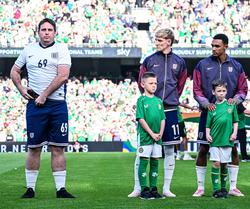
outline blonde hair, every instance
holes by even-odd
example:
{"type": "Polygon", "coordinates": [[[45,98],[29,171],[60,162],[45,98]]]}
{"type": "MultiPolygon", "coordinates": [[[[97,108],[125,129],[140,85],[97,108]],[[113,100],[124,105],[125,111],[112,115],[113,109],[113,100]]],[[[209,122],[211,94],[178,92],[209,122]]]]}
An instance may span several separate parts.
{"type": "Polygon", "coordinates": [[[171,45],[172,45],[175,39],[174,37],[174,33],[171,29],[167,28],[162,29],[158,30],[155,34],[155,37],[158,38],[170,39],[171,41],[171,45]]]}

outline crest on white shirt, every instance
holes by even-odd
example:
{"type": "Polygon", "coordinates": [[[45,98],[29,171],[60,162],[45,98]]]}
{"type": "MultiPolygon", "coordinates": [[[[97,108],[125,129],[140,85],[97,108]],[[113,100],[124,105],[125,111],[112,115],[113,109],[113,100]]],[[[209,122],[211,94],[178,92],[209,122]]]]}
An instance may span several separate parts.
{"type": "Polygon", "coordinates": [[[56,59],[58,58],[58,52],[54,52],[56,53],[51,53],[51,58],[56,59]]]}

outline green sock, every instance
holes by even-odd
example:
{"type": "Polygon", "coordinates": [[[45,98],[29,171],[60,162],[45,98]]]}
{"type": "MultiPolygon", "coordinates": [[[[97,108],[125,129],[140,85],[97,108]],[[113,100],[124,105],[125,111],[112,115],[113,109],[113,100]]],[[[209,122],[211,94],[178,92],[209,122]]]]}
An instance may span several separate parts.
{"type": "Polygon", "coordinates": [[[147,175],[146,168],[147,170],[148,159],[144,158],[140,158],[140,160],[138,172],[139,180],[141,188],[142,192],[146,186],[147,188],[147,175]]]}
{"type": "Polygon", "coordinates": [[[151,190],[154,186],[155,188],[157,184],[158,170],[158,159],[150,158],[150,170],[149,174],[150,186],[151,190]]]}
{"type": "Polygon", "coordinates": [[[219,190],[219,168],[214,168],[213,166],[211,170],[211,175],[212,183],[213,191],[219,190]]]}
{"type": "Polygon", "coordinates": [[[228,173],[228,167],[227,169],[226,164],[222,164],[224,165],[221,165],[221,188],[226,188],[227,177],[228,173]]]}

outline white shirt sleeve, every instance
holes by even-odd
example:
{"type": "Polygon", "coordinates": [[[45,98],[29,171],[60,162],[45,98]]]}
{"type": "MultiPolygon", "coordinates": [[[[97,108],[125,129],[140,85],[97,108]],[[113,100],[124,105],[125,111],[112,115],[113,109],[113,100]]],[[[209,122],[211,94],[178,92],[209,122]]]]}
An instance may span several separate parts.
{"type": "Polygon", "coordinates": [[[58,65],[67,65],[71,66],[71,58],[68,48],[66,44],[60,44],[59,50],[60,48],[59,54],[58,65]]]}
{"type": "Polygon", "coordinates": [[[27,52],[26,54],[27,48],[28,47],[25,47],[18,57],[16,61],[15,60],[15,65],[19,67],[21,69],[26,63],[26,56],[27,52]]]}

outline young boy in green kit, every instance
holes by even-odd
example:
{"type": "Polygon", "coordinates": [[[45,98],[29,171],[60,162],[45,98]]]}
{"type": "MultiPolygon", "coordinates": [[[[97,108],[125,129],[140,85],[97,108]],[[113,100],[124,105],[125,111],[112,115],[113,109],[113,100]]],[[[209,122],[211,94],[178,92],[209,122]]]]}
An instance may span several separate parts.
{"type": "Polygon", "coordinates": [[[238,123],[239,119],[238,118],[237,110],[235,105],[229,105],[225,97],[227,93],[227,84],[221,80],[217,80],[212,83],[213,94],[216,98],[216,107],[214,111],[208,111],[207,119],[206,124],[206,135],[207,139],[210,144],[210,150],[209,148],[210,155],[210,159],[213,163],[211,173],[213,192],[213,198],[222,198],[227,197],[226,183],[228,172],[227,167],[227,163],[231,162],[231,156],[232,148],[234,145],[234,141],[237,137],[238,123]],[[219,175],[221,182],[221,189],[219,189],[219,175]]]}
{"type": "Polygon", "coordinates": [[[138,155],[140,159],[138,174],[141,188],[141,193],[140,198],[145,199],[164,198],[157,191],[158,164],[158,160],[162,155],[162,137],[165,125],[165,116],[164,111],[163,104],[160,98],[154,96],[157,86],[157,79],[155,74],[151,72],[147,72],[143,75],[141,84],[144,90],[144,95],[140,96],[137,102],[136,109],[136,118],[138,122],[137,133],[139,146],[138,147],[138,155]],[[147,180],[147,167],[148,163],[150,164],[149,177],[149,183],[150,187],[148,187],[147,180]]]}

